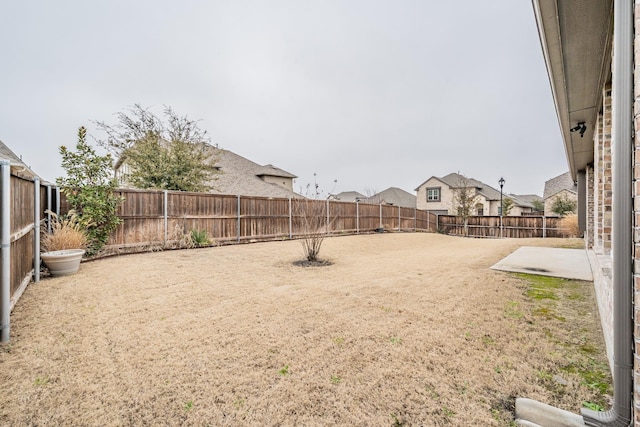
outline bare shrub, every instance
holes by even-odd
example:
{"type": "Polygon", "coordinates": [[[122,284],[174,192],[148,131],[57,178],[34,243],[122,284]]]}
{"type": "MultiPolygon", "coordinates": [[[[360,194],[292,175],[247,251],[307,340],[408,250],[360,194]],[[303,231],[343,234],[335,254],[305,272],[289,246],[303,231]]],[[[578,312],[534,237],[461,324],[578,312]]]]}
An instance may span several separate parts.
{"type": "Polygon", "coordinates": [[[579,227],[577,214],[569,214],[562,218],[560,226],[562,230],[565,237],[581,237],[582,233],[579,227]]]}
{"type": "Polygon", "coordinates": [[[180,249],[191,248],[196,247],[190,231],[185,231],[184,227],[179,224],[176,224],[171,234],[169,235],[167,240],[164,245],[164,249],[180,249]]]}
{"type": "Polygon", "coordinates": [[[42,249],[46,251],[55,251],[71,249],[86,249],[88,241],[86,232],[80,221],[80,218],[74,210],[70,210],[66,215],[60,216],[50,211],[46,211],[51,217],[51,233],[46,232],[42,234],[41,243],[42,249]]]}
{"type": "Polygon", "coordinates": [[[300,220],[301,240],[303,250],[306,260],[313,262],[319,261],[319,255],[322,243],[328,232],[333,221],[327,218],[327,206],[325,201],[306,199],[294,199],[294,215],[300,220]]]}

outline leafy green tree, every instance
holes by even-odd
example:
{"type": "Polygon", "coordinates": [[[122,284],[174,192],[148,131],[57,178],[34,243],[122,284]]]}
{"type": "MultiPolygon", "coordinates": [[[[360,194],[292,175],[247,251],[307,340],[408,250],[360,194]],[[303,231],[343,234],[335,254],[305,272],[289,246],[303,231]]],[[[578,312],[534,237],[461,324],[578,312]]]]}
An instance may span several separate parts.
{"type": "Polygon", "coordinates": [[[502,210],[503,216],[508,216],[510,213],[515,204],[514,203],[513,199],[509,197],[505,197],[507,198],[503,198],[502,205],[502,210]]]}
{"type": "Polygon", "coordinates": [[[217,174],[215,149],[209,145],[209,137],[198,126],[198,122],[190,120],[185,116],[178,116],[169,106],[164,109],[164,120],[137,104],[127,113],[117,113],[118,123],[112,126],[102,122],[97,122],[98,127],[105,131],[109,137],[106,141],[98,141],[101,145],[120,158],[128,167],[129,171],[125,178],[132,185],[139,188],[149,188],[184,191],[206,191],[212,188],[211,183],[217,174]]]}
{"type": "Polygon", "coordinates": [[[552,212],[553,212],[559,216],[563,217],[569,213],[575,213],[577,205],[575,201],[568,198],[567,194],[562,194],[555,198],[552,204],[551,208],[552,212]]]}
{"type": "Polygon", "coordinates": [[[534,199],[531,203],[535,212],[544,212],[544,203],[542,200],[538,199],[534,199]]]}
{"type": "Polygon", "coordinates": [[[78,130],[78,139],[75,152],[62,145],[59,150],[62,157],[62,166],[66,173],[66,177],[60,177],[56,181],[65,195],[70,206],[79,216],[80,223],[87,232],[88,241],[87,254],[92,255],[102,248],[107,241],[110,234],[121,221],[116,212],[121,200],[114,192],[117,184],[112,175],[112,159],[110,155],[100,156],[96,152],[86,140],[86,128],[81,126],[78,130]]]}

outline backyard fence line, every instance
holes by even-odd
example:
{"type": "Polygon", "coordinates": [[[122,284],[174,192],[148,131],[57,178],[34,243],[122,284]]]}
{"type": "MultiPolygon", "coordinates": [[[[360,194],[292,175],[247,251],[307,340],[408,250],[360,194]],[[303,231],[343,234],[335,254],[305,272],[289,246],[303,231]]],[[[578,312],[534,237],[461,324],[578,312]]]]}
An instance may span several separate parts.
{"type": "MultiPolygon", "coordinates": [[[[172,243],[194,230],[207,232],[208,237],[221,244],[297,238],[308,234],[303,217],[307,215],[320,215],[314,223],[322,224],[326,235],[366,233],[380,231],[419,231],[436,232],[437,216],[430,212],[390,205],[295,198],[274,198],[156,190],[119,189],[115,193],[124,199],[117,212],[122,222],[111,235],[105,248],[109,252],[144,250],[172,243]],[[304,211],[298,208],[301,202],[308,208],[304,211]]],[[[69,208],[63,197],[62,213],[67,212],[69,208]]]]}
{"type": "Polygon", "coordinates": [[[467,219],[466,234],[464,221],[461,217],[445,215],[438,216],[438,231],[445,234],[482,238],[552,238],[556,237],[560,238],[569,236],[568,230],[562,227],[562,218],[558,217],[536,216],[494,216],[472,216],[467,219]]]}
{"type": "Polygon", "coordinates": [[[10,324],[9,319],[11,311],[31,280],[38,281],[40,269],[40,227],[44,224],[43,220],[53,203],[54,198],[58,207],[58,192],[53,193],[51,184],[46,183],[41,185],[39,178],[26,175],[22,172],[23,167],[12,166],[10,160],[0,160],[0,251],[1,255],[0,270],[0,341],[5,342],[9,340],[10,324]]]}

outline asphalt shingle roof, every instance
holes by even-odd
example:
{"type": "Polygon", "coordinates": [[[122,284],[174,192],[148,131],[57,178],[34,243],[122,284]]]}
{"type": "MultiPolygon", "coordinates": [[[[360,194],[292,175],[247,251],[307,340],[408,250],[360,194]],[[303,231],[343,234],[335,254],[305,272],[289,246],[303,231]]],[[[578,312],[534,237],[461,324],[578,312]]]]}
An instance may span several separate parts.
{"type": "Polygon", "coordinates": [[[545,183],[543,198],[546,199],[554,195],[563,190],[567,190],[573,193],[577,194],[577,186],[574,182],[571,176],[570,172],[566,172],[547,181],[545,183]]]}
{"type": "Polygon", "coordinates": [[[287,178],[296,178],[296,176],[272,165],[260,165],[228,150],[211,147],[212,152],[217,158],[215,165],[221,173],[216,175],[216,179],[209,183],[215,188],[210,193],[263,197],[301,197],[297,193],[277,184],[266,182],[260,177],[269,176],[287,178]]]}

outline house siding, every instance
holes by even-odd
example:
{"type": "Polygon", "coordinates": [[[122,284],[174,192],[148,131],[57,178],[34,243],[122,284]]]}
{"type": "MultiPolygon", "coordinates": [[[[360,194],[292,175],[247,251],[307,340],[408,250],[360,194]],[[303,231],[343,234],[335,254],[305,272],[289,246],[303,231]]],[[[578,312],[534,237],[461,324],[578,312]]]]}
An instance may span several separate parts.
{"type": "Polygon", "coordinates": [[[262,177],[263,181],[273,184],[278,185],[290,191],[293,191],[293,182],[292,178],[283,177],[267,175],[263,175],[262,177]]]}
{"type": "Polygon", "coordinates": [[[449,214],[452,214],[453,208],[454,192],[443,182],[435,178],[431,178],[419,187],[417,191],[417,199],[416,204],[418,209],[433,211],[445,211],[449,214]],[[440,188],[440,201],[436,202],[427,202],[427,188],[440,188]]]}

